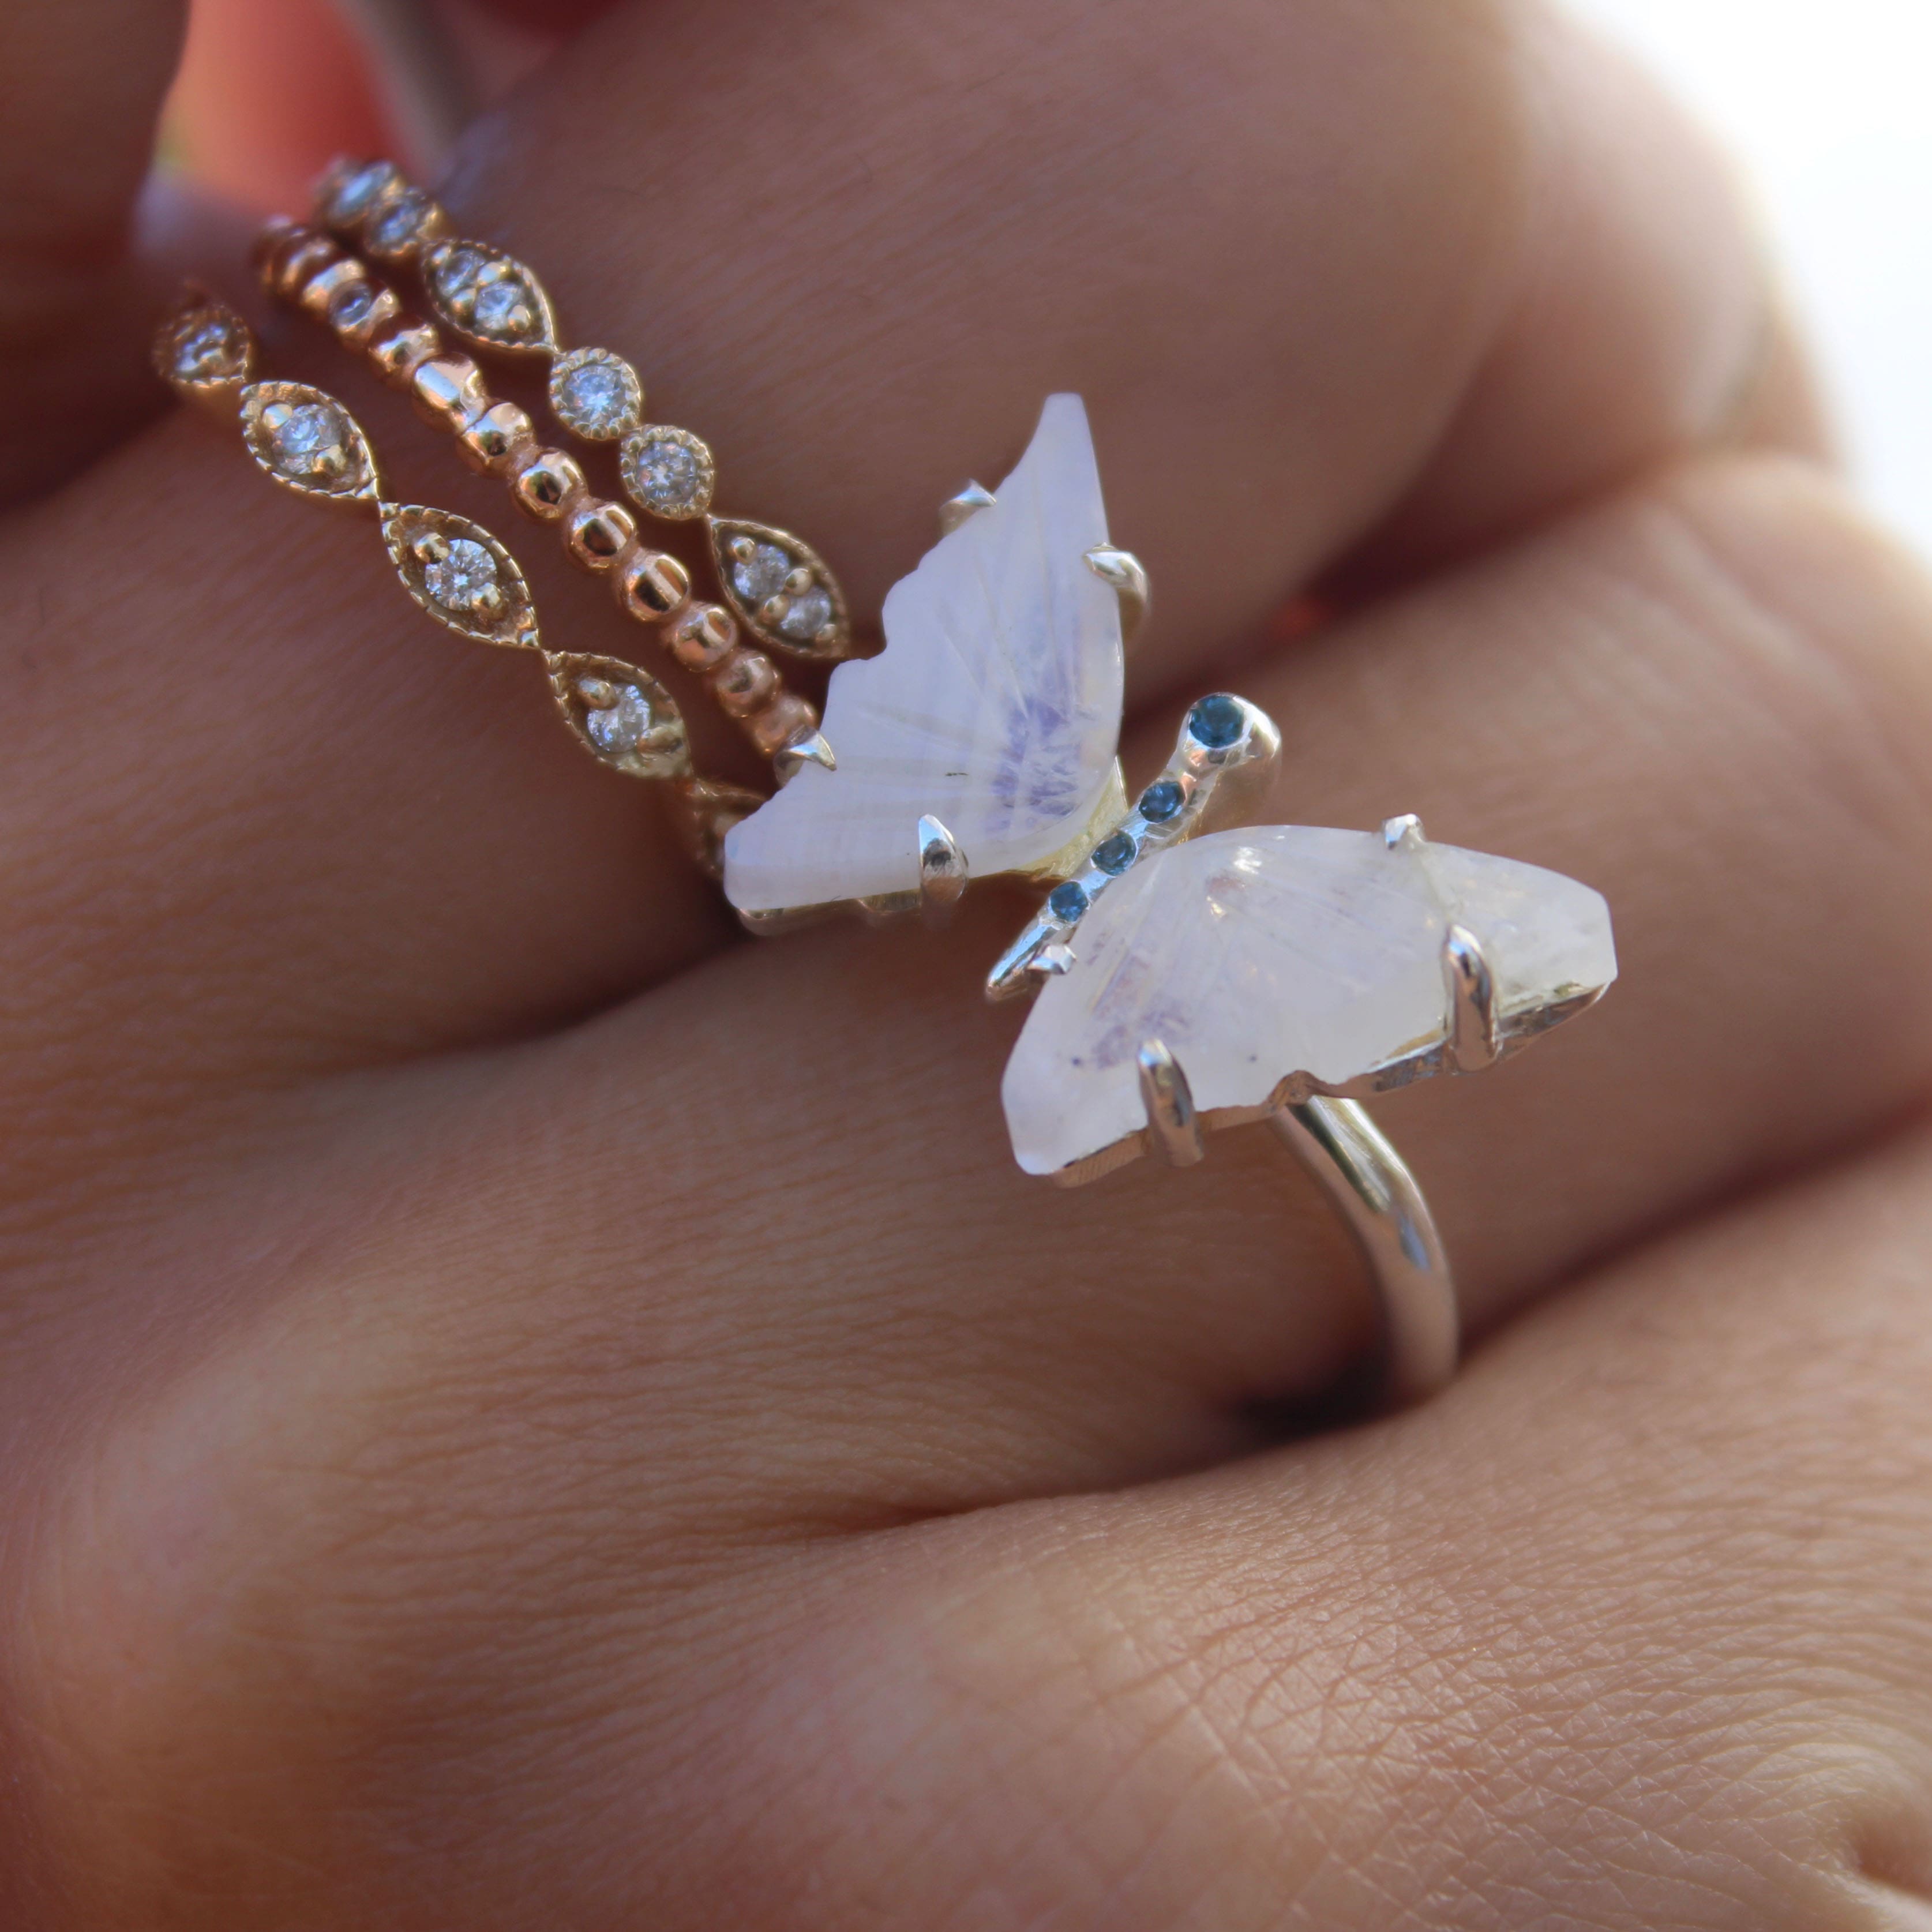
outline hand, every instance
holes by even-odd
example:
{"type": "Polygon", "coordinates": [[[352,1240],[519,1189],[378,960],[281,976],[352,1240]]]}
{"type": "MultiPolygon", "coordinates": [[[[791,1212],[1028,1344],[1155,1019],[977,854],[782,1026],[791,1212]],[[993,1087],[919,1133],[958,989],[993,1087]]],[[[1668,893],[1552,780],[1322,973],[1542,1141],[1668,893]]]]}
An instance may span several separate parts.
{"type": "MultiPolygon", "coordinates": [[[[466,146],[449,194],[467,226],[530,256],[584,339],[620,348],[718,448],[741,499],[824,547],[862,610],[919,554],[938,499],[1012,456],[1050,388],[1087,395],[1118,535],[1149,562],[1160,602],[1135,665],[1130,772],[1159,760],[1191,695],[1232,686],[1285,728],[1271,819],[1361,826],[1413,809],[1442,838],[1559,867],[1607,893],[1624,976],[1600,1011],[1495,1072],[1393,1099],[1382,1111],[1437,1204],[1480,1347],[1447,1396],[1396,1421],[1270,1447],[1267,1416],[1328,1386],[1368,1330],[1358,1264],[1266,1136],[1224,1136],[1198,1174],[1129,1172],[1065,1195],[1014,1170],[995,1099],[1015,1018],[976,990],[1022,902],[977,890],[951,931],[737,940],[641,791],[593,766],[557,727],[528,663],[439,638],[398,596],[368,534],[276,494],[203,422],[135,422],[142,328],[120,232],[168,59],[151,0],[69,0],[1,23],[8,407],[32,433],[9,472],[0,796],[0,1415],[5,1416],[3,1922],[40,1932],[650,1927],[652,1932],[1871,1928],[1932,1924],[1932,1629],[1925,1594],[1932,1228],[1932,599],[1826,472],[1803,375],[1719,166],[1617,61],[1555,18],[1504,0],[1216,0],[1186,17],[1142,1],[629,8],[591,28],[466,146]],[[1321,578],[1349,614],[1290,641],[1269,614],[1321,578]]],[[[272,360],[345,394],[410,493],[506,526],[505,502],[292,325],[272,360]]],[[[636,634],[519,537],[554,637],[634,652],[636,634]]]]}

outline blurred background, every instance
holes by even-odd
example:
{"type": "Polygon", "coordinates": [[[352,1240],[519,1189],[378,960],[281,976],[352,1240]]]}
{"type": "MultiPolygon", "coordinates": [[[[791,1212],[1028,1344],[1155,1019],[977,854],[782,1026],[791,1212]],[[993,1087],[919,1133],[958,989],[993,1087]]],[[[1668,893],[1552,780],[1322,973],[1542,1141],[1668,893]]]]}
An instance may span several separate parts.
{"type": "Polygon", "coordinates": [[[1932,0],[1570,0],[1574,9],[1640,50],[1726,140],[1748,172],[1826,367],[1852,459],[1869,494],[1889,519],[1932,555],[1932,118],[1926,98],[1932,74],[1932,0]]]}
{"type": "MultiPolygon", "coordinates": [[[[1575,10],[1646,56],[1729,144],[1750,182],[1822,358],[1851,460],[1880,511],[1932,555],[1932,116],[1924,102],[1932,69],[1932,0],[1568,0],[1575,10]]],[[[230,194],[256,206],[302,204],[308,176],[352,128],[366,149],[400,148],[418,164],[430,160],[471,103],[496,94],[545,51],[547,35],[598,9],[598,0],[195,0],[194,30],[166,137],[172,158],[230,194]],[[266,41],[304,72],[304,89],[267,98],[230,82],[266,41]],[[410,58],[440,26],[460,29],[462,69],[410,58]]]]}

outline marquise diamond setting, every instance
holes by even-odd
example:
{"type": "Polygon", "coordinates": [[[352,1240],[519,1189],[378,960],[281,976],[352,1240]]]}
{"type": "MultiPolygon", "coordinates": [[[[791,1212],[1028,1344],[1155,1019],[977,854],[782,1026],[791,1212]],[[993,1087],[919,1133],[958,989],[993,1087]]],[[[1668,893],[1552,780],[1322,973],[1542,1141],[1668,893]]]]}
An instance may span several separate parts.
{"type": "Polygon", "coordinates": [[[298,383],[272,382],[253,384],[242,395],[242,429],[248,447],[257,463],[278,484],[300,494],[335,501],[374,496],[376,484],[374,460],[360,430],[341,405],[322,392],[298,383]]]}
{"type": "Polygon", "coordinates": [[[802,655],[819,658],[843,657],[850,649],[850,628],[836,582],[814,550],[788,532],[761,525],[712,518],[710,527],[722,588],[736,616],[761,642],[802,655]]]}
{"type": "Polygon", "coordinates": [[[520,262],[484,243],[445,239],[424,250],[422,259],[425,294],[438,318],[472,342],[501,350],[543,351],[555,346],[554,326],[548,299],[533,274],[520,262]]]}
{"type": "Polygon", "coordinates": [[[177,342],[173,359],[174,372],[181,380],[192,382],[218,380],[234,376],[245,366],[246,348],[237,340],[236,332],[226,319],[216,315],[200,320],[177,342]]]}
{"type": "Polygon", "coordinates": [[[320,210],[330,226],[347,228],[362,218],[383,194],[399,184],[400,177],[394,166],[387,161],[374,160],[349,166],[322,194],[320,210]]]}
{"type": "Polygon", "coordinates": [[[580,680],[578,688],[587,706],[585,727],[594,744],[607,755],[615,757],[634,753],[641,748],[654,723],[649,698],[634,684],[614,688],[599,680],[580,680]]]}
{"type": "Polygon", "coordinates": [[[670,694],[647,674],[618,659],[567,655],[550,659],[553,690],[565,718],[586,746],[604,763],[631,776],[650,779],[682,776],[690,770],[684,720],[670,694]]]}
{"type": "Polygon", "coordinates": [[[274,405],[263,412],[262,421],[274,454],[276,466],[290,476],[321,477],[340,468],[345,461],[349,430],[340,410],[326,403],[274,405]]]}
{"type": "Polygon", "coordinates": [[[364,224],[364,236],[369,250],[381,259],[405,260],[420,243],[439,214],[436,204],[422,190],[409,187],[377,206],[364,224]]]}
{"type": "Polygon", "coordinates": [[[479,642],[520,648],[541,648],[533,604],[520,570],[511,555],[482,527],[451,512],[416,505],[391,508],[385,518],[382,532],[393,562],[408,594],[427,614],[452,629],[479,642]]]}
{"type": "Polygon", "coordinates": [[[164,380],[194,394],[208,396],[229,385],[247,382],[253,368],[253,338],[238,314],[210,298],[194,300],[171,319],[157,334],[154,352],[154,366],[164,380]]]}

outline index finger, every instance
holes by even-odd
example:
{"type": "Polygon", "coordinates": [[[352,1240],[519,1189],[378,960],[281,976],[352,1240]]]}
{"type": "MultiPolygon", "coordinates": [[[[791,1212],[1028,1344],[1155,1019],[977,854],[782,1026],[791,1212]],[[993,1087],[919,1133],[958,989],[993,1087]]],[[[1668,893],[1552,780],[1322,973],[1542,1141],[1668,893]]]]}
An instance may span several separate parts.
{"type": "MultiPolygon", "coordinates": [[[[734,0],[703,9],[628,8],[602,21],[470,142],[448,194],[464,226],[531,261],[566,311],[572,339],[617,349],[643,370],[656,419],[692,424],[716,448],[736,502],[811,538],[865,612],[931,540],[934,505],[974,472],[996,481],[1051,389],[1084,390],[1097,429],[1114,534],[1152,565],[1159,602],[1139,664],[1142,698],[1166,691],[1392,514],[1431,466],[1447,499],[1485,502],[1486,529],[1707,429],[1757,344],[1759,268],[1717,170],[1655,110],[1642,174],[1587,165],[1633,110],[1551,54],[1570,31],[1497,0],[1214,0],[1178,35],[1155,0],[958,8],[855,0],[802,13],[734,0]],[[1484,371],[1534,369],[1522,334],[1574,388],[1564,412],[1484,371]]],[[[16,575],[84,582],[108,515],[128,599],[112,637],[76,632],[92,722],[84,763],[16,714],[0,816],[38,855],[22,1036],[45,1036],[41,1003],[124,998],[123,961],[165,946],[175,1005],[141,1000],[180,1078],[206,1081],[214,1043],[240,1080],[391,1054],[547,1023],[687,962],[720,935],[668,839],[645,845],[604,774],[527,748],[555,728],[470,664],[425,659],[363,537],[309,524],[183,425],[38,516],[9,549],[16,575]],[[290,746],[261,720],[314,716],[319,676],[338,715],[292,782],[290,746]],[[242,908],[246,931],[170,916],[183,898],[242,908]],[[130,822],[165,861],[126,887],[130,822]],[[104,770],[140,809],[101,808],[104,770]]],[[[608,599],[552,582],[529,547],[547,618],[584,652],[638,648],[608,599]]],[[[313,375],[362,409],[369,394],[318,337],[292,336],[274,373],[313,375]]],[[[501,519],[501,496],[441,495],[450,452],[407,456],[412,490],[501,519]]],[[[399,459],[415,434],[374,408],[368,420],[399,459]]]]}
{"type": "MultiPolygon", "coordinates": [[[[739,0],[698,15],[620,8],[574,42],[526,100],[470,142],[452,196],[473,226],[540,260],[580,339],[609,340],[659,382],[659,404],[706,423],[748,496],[831,536],[858,609],[869,611],[930,538],[933,505],[968,478],[997,481],[1050,390],[1081,390],[1096,422],[1114,536],[1149,563],[1159,598],[1138,688],[1154,695],[1366,542],[1365,569],[1463,551],[1730,428],[1767,356],[1770,281],[1724,163],[1646,80],[1566,17],[1521,0],[1450,0],[1428,6],[1234,0],[1191,12],[1184,35],[1154,0],[953,10],[855,0],[804,16],[739,0]],[[650,100],[648,116],[609,111],[611,100],[650,100]]],[[[1816,446],[1802,399],[1756,425],[1774,440],[1816,446]]]]}

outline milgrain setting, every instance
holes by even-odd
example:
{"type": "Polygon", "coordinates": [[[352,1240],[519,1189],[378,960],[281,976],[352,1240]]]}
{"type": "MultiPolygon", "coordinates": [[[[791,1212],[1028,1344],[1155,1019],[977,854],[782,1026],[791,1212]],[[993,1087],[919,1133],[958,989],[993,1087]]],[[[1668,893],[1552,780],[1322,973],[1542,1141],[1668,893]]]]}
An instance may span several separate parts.
{"type": "Polygon", "coordinates": [[[440,508],[390,500],[384,494],[376,452],[362,427],[339,400],[305,383],[256,380],[258,350],[251,331],[234,310],[194,288],[156,331],[155,367],[181,396],[237,424],[254,462],[278,487],[304,499],[339,506],[376,520],[395,576],[416,607],[440,626],[472,642],[532,652],[542,660],[559,714],[585,751],[625,776],[667,783],[676,823],[693,856],[715,874],[720,870],[724,831],[759,802],[758,795],[700,777],[692,767],[682,715],[668,692],[645,670],[619,658],[554,650],[544,640],[529,586],[514,557],[491,532],[472,520],[440,508]]]}
{"type": "Polygon", "coordinates": [[[672,520],[702,513],[715,480],[709,449],[689,433],[642,424],[643,386],[630,365],[606,350],[557,349],[554,310],[534,276],[499,250],[451,236],[446,214],[386,161],[338,164],[317,190],[318,226],[275,218],[256,241],[256,264],[267,291],[325,326],[387,382],[410,394],[419,416],[453,436],[467,466],[503,481],[519,513],[555,530],[571,562],[605,583],[625,615],[652,629],[678,663],[700,677],[784,783],[803,764],[830,759],[814,706],[786,686],[770,656],[746,643],[730,595],[717,604],[694,597],[691,571],[680,557],[646,541],[631,507],[596,495],[576,457],[540,442],[530,416],[517,404],[494,396],[478,364],[445,342],[445,331],[507,354],[550,356],[551,406],[566,426],[588,441],[625,440],[622,471],[644,508],[672,520]],[[434,321],[410,312],[372,262],[418,273],[434,321]],[[674,500],[680,478],[696,495],[682,506],[674,500]]]}
{"type": "Polygon", "coordinates": [[[263,250],[270,288],[328,325],[404,387],[431,387],[434,415],[458,435],[478,465],[505,476],[527,513],[566,524],[573,554],[588,568],[610,569],[625,606],[643,621],[667,624],[672,650],[688,667],[708,676],[724,709],[741,722],[784,781],[806,763],[826,764],[831,756],[807,701],[788,691],[764,651],[830,663],[851,655],[855,638],[842,589],[824,557],[803,539],[770,524],[713,513],[718,467],[706,441],[689,430],[647,420],[646,388],[633,364],[602,346],[565,346],[552,299],[532,268],[490,243],[454,233],[448,213],[387,160],[340,160],[317,183],[312,226],[272,224],[263,250]],[[473,363],[446,350],[443,332],[480,352],[548,364],[548,402],[558,423],[582,442],[618,446],[618,477],[631,506],[652,520],[703,525],[722,604],[693,605],[683,566],[640,539],[631,509],[594,498],[574,458],[540,447],[527,416],[489,395],[473,363]],[[410,316],[370,262],[416,274],[431,321],[410,316]],[[621,586],[642,574],[646,592],[634,598],[621,586]],[[452,382],[420,374],[433,365],[449,372],[452,382]],[[740,629],[764,650],[739,643],[740,629]]]}

